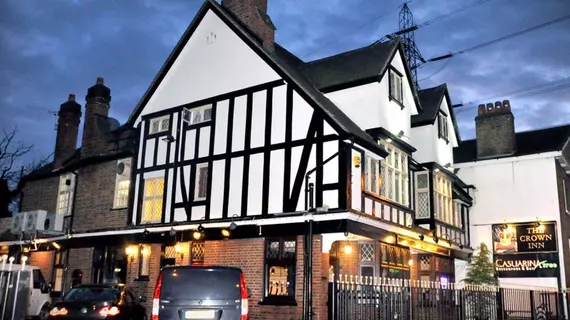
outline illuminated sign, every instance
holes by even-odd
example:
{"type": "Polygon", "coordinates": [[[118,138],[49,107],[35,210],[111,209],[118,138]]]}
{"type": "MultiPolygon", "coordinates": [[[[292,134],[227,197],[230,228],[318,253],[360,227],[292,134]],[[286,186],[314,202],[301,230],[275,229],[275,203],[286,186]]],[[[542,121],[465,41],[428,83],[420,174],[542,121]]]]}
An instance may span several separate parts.
{"type": "Polygon", "coordinates": [[[495,269],[499,277],[557,277],[559,270],[559,258],[557,253],[542,253],[530,254],[526,253],[523,254],[494,255],[494,261],[495,269]]]}

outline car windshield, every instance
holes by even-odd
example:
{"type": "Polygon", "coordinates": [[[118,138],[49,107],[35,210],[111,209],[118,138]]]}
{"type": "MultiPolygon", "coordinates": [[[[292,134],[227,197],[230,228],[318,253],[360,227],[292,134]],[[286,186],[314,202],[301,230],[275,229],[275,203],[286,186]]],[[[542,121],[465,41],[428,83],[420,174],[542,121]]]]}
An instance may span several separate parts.
{"type": "Polygon", "coordinates": [[[100,301],[104,301],[115,300],[119,298],[120,294],[120,289],[111,287],[77,287],[71,289],[65,296],[62,300],[67,301],[90,300],[100,301]]]}

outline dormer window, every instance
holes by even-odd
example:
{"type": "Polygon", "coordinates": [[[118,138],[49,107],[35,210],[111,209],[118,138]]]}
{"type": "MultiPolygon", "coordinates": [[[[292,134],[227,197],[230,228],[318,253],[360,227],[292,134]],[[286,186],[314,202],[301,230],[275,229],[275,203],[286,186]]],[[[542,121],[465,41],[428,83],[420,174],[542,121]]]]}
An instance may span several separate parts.
{"type": "Polygon", "coordinates": [[[393,100],[399,104],[403,107],[403,98],[402,79],[402,75],[394,69],[390,69],[389,72],[389,95],[391,100],[393,100]]]}
{"type": "Polygon", "coordinates": [[[190,125],[192,125],[208,121],[210,121],[212,116],[212,105],[210,104],[205,106],[190,109],[184,108],[183,111],[183,121],[190,125]]]}
{"type": "Polygon", "coordinates": [[[449,140],[448,135],[448,124],[447,117],[444,113],[440,111],[438,117],[438,127],[439,137],[447,141],[449,140]]]}

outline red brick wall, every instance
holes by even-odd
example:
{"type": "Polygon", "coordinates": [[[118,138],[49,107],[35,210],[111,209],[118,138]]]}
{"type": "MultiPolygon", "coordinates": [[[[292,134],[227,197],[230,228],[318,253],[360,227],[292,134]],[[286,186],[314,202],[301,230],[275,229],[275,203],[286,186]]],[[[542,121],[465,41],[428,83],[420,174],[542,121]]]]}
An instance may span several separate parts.
{"type": "Polygon", "coordinates": [[[98,229],[126,227],[127,209],[113,210],[113,206],[114,198],[117,160],[107,162],[98,164],[82,168],[79,171],[75,209],[72,229],[76,232],[81,232],[98,229]]]}
{"type": "Polygon", "coordinates": [[[52,281],[52,277],[53,257],[54,251],[47,251],[41,252],[37,251],[29,253],[29,259],[27,263],[34,266],[38,266],[47,282],[52,281]]]}
{"type": "Polygon", "coordinates": [[[332,246],[332,250],[337,250],[336,253],[339,260],[339,274],[345,276],[343,275],[354,276],[359,275],[359,254],[360,256],[359,247],[360,249],[358,241],[335,241],[332,246]],[[345,247],[349,247],[353,250],[347,254],[345,247]]]}
{"type": "Polygon", "coordinates": [[[23,190],[23,198],[21,211],[41,210],[45,210],[49,212],[55,212],[56,208],[58,188],[59,186],[59,176],[58,176],[45,179],[27,182],[23,190]]]}
{"type": "Polygon", "coordinates": [[[65,283],[65,288],[69,288],[71,284],[71,278],[72,274],[75,269],[79,269],[83,271],[83,283],[90,283],[91,281],[92,266],[93,256],[93,248],[77,248],[75,249],[70,249],[68,259],[67,273],[65,283]]]}
{"type": "MultiPolygon", "coordinates": [[[[237,240],[205,241],[205,264],[220,265],[240,267],[244,272],[247,284],[252,294],[249,301],[250,316],[251,320],[271,319],[280,320],[297,320],[301,318],[302,313],[303,269],[303,242],[302,237],[297,237],[297,260],[296,299],[299,306],[262,306],[257,303],[263,299],[264,239],[262,238],[237,240]]],[[[326,319],[326,294],[323,277],[322,236],[315,236],[313,242],[313,304],[315,320],[326,319]]]]}

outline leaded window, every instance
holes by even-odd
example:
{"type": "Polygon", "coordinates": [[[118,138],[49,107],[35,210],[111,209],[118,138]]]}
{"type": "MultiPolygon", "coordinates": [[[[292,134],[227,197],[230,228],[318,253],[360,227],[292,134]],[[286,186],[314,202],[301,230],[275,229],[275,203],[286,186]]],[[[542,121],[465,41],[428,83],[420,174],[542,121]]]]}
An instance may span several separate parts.
{"type": "Polygon", "coordinates": [[[296,251],[297,243],[295,239],[278,238],[276,239],[267,239],[265,249],[265,297],[270,299],[278,297],[294,299],[295,295],[296,265],[296,251]]]}
{"type": "Polygon", "coordinates": [[[415,191],[416,195],[415,199],[416,203],[415,202],[416,219],[423,219],[430,218],[430,205],[429,182],[429,172],[427,171],[415,172],[415,191]]]}

